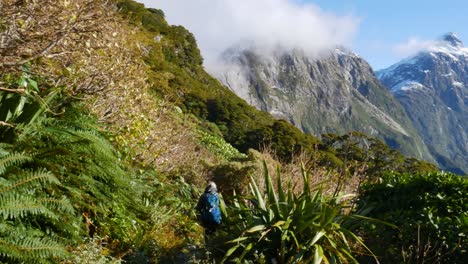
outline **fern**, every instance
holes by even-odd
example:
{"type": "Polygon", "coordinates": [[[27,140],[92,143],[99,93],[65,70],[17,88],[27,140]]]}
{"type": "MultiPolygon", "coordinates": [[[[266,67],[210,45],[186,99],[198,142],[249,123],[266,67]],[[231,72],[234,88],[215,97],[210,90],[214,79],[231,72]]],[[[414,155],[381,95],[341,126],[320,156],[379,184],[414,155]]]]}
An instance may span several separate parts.
{"type": "Polygon", "coordinates": [[[34,160],[22,163],[23,169],[14,168],[8,168],[8,182],[0,180],[0,196],[3,190],[11,194],[18,193],[26,197],[26,193],[35,199],[23,199],[24,204],[17,203],[15,195],[1,202],[0,219],[21,219],[29,227],[34,226],[42,230],[51,226],[56,229],[51,232],[61,238],[66,228],[69,236],[62,243],[79,242],[84,235],[98,235],[114,241],[120,241],[120,245],[130,246],[135,240],[145,223],[139,220],[147,215],[146,209],[139,200],[140,191],[132,180],[119,158],[119,154],[112,145],[99,131],[94,119],[77,111],[69,109],[63,119],[42,117],[32,124],[16,127],[16,140],[14,146],[7,147],[21,153],[33,153],[34,160]],[[71,202],[75,211],[86,219],[86,225],[75,222],[82,219],[62,219],[63,215],[70,217],[69,208],[71,202]],[[45,189],[44,195],[38,196],[40,188],[33,188],[41,185],[45,189]],[[30,216],[42,220],[32,221],[23,216],[30,216]],[[57,196],[64,196],[68,199],[57,199],[57,196]],[[29,209],[19,209],[24,206],[29,209]],[[31,175],[34,171],[35,176],[31,175]],[[59,180],[62,184],[58,185],[59,180]],[[36,168],[45,168],[40,170],[36,168]]]}
{"type": "Polygon", "coordinates": [[[53,219],[59,219],[59,216],[52,210],[61,210],[70,213],[74,212],[68,200],[64,199],[60,199],[48,198],[38,199],[32,196],[27,196],[17,193],[13,195],[0,196],[0,216],[3,216],[4,219],[12,219],[25,217],[29,214],[34,215],[43,215],[53,219]]]}
{"type": "MultiPolygon", "coordinates": [[[[14,166],[18,166],[25,163],[26,162],[32,161],[32,158],[23,154],[15,153],[12,154],[2,155],[2,158],[0,160],[0,174],[1,176],[5,172],[7,168],[14,166]]],[[[6,151],[4,150],[2,149],[2,151],[6,151]]]]}
{"type": "Polygon", "coordinates": [[[60,184],[60,183],[56,177],[51,173],[44,170],[39,170],[41,171],[25,172],[19,176],[19,179],[2,188],[0,185],[0,195],[3,193],[16,189],[19,189],[26,186],[26,187],[31,184],[38,184],[35,182],[46,182],[56,184],[60,184]]]}
{"type": "Polygon", "coordinates": [[[60,244],[44,237],[37,237],[29,234],[35,234],[34,230],[22,228],[21,232],[17,232],[14,228],[1,225],[2,229],[10,231],[6,236],[0,236],[0,258],[14,260],[21,262],[32,263],[50,263],[49,259],[60,257],[67,255],[65,248],[60,244]]]}
{"type": "Polygon", "coordinates": [[[46,168],[59,177],[62,185],[54,190],[68,197],[77,211],[92,222],[92,228],[81,229],[91,235],[97,232],[102,237],[107,236],[111,239],[117,239],[125,243],[133,242],[133,238],[144,223],[138,221],[138,217],[146,214],[144,207],[139,200],[138,189],[133,186],[129,174],[122,165],[117,152],[112,145],[98,130],[89,116],[79,114],[64,120],[45,118],[35,125],[33,130],[31,126],[23,127],[16,143],[16,150],[34,153],[34,165],[46,168]]]}
{"type": "Polygon", "coordinates": [[[58,198],[47,195],[44,189],[50,185],[56,185],[60,184],[57,178],[50,172],[40,169],[35,171],[20,169],[24,166],[33,161],[32,157],[24,154],[14,153],[8,154],[6,150],[2,149],[4,154],[0,154],[0,217],[4,219],[0,223],[0,262],[4,261],[11,262],[46,263],[48,259],[66,256],[66,249],[58,242],[48,237],[40,227],[36,227],[32,223],[35,217],[40,217],[41,221],[46,221],[41,224],[47,226],[57,222],[61,217],[60,213],[73,214],[73,209],[69,201],[65,198],[58,198]]]}

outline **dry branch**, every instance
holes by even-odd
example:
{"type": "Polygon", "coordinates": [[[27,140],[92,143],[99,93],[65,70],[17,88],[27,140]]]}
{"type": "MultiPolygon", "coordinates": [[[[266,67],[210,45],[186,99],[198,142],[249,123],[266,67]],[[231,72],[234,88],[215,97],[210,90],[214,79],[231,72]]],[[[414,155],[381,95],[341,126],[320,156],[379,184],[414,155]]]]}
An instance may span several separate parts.
{"type": "Polygon", "coordinates": [[[0,87],[0,91],[2,91],[14,93],[24,94],[25,93],[25,89],[12,89],[8,88],[0,87]]]}

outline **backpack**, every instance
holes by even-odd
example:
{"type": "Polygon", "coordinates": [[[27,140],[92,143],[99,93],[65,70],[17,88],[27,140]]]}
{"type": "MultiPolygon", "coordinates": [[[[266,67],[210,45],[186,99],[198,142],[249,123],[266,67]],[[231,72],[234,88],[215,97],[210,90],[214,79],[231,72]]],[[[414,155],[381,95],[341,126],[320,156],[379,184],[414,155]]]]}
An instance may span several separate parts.
{"type": "Polygon", "coordinates": [[[221,224],[221,212],[219,206],[219,198],[217,193],[205,192],[200,198],[199,202],[197,206],[197,210],[198,210],[201,222],[204,227],[217,225],[221,224]]]}

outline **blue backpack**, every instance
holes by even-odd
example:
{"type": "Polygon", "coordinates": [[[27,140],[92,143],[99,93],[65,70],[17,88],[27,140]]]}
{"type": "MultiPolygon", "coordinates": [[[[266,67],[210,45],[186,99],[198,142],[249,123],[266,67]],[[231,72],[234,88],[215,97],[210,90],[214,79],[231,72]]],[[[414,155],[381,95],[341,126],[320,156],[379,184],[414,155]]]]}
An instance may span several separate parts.
{"type": "Polygon", "coordinates": [[[201,222],[204,227],[209,227],[221,224],[221,212],[219,206],[219,198],[217,193],[205,192],[200,198],[199,203],[198,201],[197,209],[199,213],[201,222]]]}

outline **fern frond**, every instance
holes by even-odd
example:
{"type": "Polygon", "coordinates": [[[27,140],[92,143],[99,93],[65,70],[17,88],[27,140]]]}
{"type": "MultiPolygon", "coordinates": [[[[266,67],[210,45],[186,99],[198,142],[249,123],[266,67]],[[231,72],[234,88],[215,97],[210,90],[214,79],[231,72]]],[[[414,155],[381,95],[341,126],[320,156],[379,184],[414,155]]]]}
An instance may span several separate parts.
{"type": "MultiPolygon", "coordinates": [[[[66,130],[53,128],[47,127],[49,128],[44,128],[46,131],[54,133],[59,133],[63,135],[68,135],[69,141],[72,137],[75,140],[72,142],[75,146],[78,144],[82,145],[86,145],[81,143],[87,143],[86,148],[89,150],[90,145],[92,149],[102,155],[98,155],[106,159],[114,159],[116,153],[113,147],[106,139],[101,136],[95,131],[86,130],[78,129],[73,129],[71,128],[66,130]]],[[[70,143],[70,141],[67,142],[70,143]]]]}
{"type": "Polygon", "coordinates": [[[0,194],[19,188],[27,185],[32,183],[35,184],[36,182],[49,183],[60,185],[59,181],[53,174],[49,172],[44,170],[39,170],[41,171],[25,172],[24,174],[20,175],[20,179],[0,189],[0,194]]]}
{"type": "Polygon", "coordinates": [[[10,235],[5,237],[0,237],[0,256],[23,261],[26,260],[33,261],[36,263],[40,260],[45,260],[58,257],[63,257],[67,255],[67,251],[63,246],[56,242],[52,240],[45,237],[31,237],[26,235],[14,236],[10,235]]]}
{"type": "Polygon", "coordinates": [[[12,194],[9,193],[0,195],[0,215],[5,219],[14,219],[23,217],[29,214],[34,215],[44,215],[48,217],[53,219],[57,219],[59,217],[53,211],[48,208],[46,203],[34,197],[27,196],[16,193],[12,194]]]}
{"type": "Polygon", "coordinates": [[[0,157],[3,156],[5,156],[9,154],[10,152],[6,150],[9,149],[13,146],[12,145],[7,143],[1,142],[0,143],[0,157]]]}
{"type": "Polygon", "coordinates": [[[18,166],[27,162],[28,162],[32,161],[32,157],[23,154],[17,153],[12,153],[5,156],[0,157],[0,175],[3,175],[8,168],[14,166],[18,166]]]}
{"type": "Polygon", "coordinates": [[[64,197],[63,197],[60,199],[48,198],[38,199],[38,202],[43,204],[47,206],[48,208],[52,208],[68,213],[72,214],[74,213],[74,209],[68,198],[64,197]]]}

